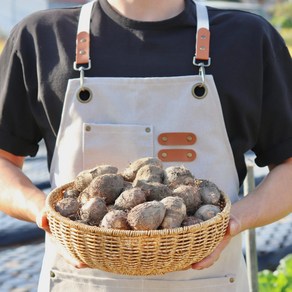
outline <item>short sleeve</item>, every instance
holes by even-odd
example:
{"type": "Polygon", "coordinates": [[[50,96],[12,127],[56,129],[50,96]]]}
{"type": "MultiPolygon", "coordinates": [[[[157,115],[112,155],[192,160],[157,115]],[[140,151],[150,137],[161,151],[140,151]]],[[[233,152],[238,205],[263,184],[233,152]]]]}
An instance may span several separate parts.
{"type": "Polygon", "coordinates": [[[37,79],[35,78],[36,72],[33,60],[31,61],[31,67],[25,66],[23,61],[22,54],[31,54],[27,56],[29,60],[33,59],[33,51],[29,53],[28,50],[24,50],[25,46],[31,49],[31,44],[29,44],[29,37],[25,36],[24,29],[16,26],[8,39],[0,57],[0,148],[19,156],[34,156],[38,149],[38,142],[42,138],[36,120],[34,109],[37,103],[37,83],[33,84],[32,80],[37,79]]]}
{"type": "Polygon", "coordinates": [[[280,163],[284,160],[292,156],[292,61],[288,49],[280,35],[271,28],[271,30],[264,41],[264,62],[262,100],[261,112],[258,113],[261,117],[261,121],[257,144],[253,149],[257,156],[255,162],[260,166],[265,166],[271,163],[280,163]]]}

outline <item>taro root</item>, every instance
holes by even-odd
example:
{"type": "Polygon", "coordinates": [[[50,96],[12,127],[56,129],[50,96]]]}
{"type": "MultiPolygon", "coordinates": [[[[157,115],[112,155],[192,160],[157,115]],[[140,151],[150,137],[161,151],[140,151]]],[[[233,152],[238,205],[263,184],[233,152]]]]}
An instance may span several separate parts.
{"type": "Polygon", "coordinates": [[[97,197],[93,198],[92,198],[85,203],[80,209],[80,219],[87,223],[86,224],[90,225],[94,225],[98,226],[100,223],[103,217],[106,215],[107,211],[107,207],[105,202],[102,198],[97,197]]]}
{"type": "Polygon", "coordinates": [[[88,225],[87,222],[81,219],[77,219],[76,221],[75,219],[75,222],[84,224],[88,225]]]}
{"type": "Polygon", "coordinates": [[[103,217],[103,218],[100,224],[100,227],[112,229],[127,230],[131,229],[130,226],[127,221],[127,214],[125,211],[121,210],[113,210],[109,212],[103,217]]]}
{"type": "Polygon", "coordinates": [[[146,196],[144,191],[143,191],[139,188],[133,188],[123,191],[115,201],[114,207],[117,209],[124,210],[129,210],[138,205],[145,202],[146,200],[146,196]]]}
{"type": "Polygon", "coordinates": [[[133,186],[132,182],[126,181],[124,179],[124,183],[123,190],[125,190],[133,188],[133,186]]]}
{"type": "Polygon", "coordinates": [[[93,198],[86,189],[80,193],[77,199],[80,204],[82,205],[86,203],[86,202],[92,198],[93,198]]]}
{"type": "Polygon", "coordinates": [[[197,180],[199,181],[197,184],[199,188],[198,193],[199,191],[202,200],[204,204],[208,204],[217,205],[219,204],[221,194],[219,189],[216,184],[210,181],[206,180],[197,180]]]}
{"type": "Polygon", "coordinates": [[[167,186],[161,183],[156,182],[150,183],[148,183],[144,181],[138,181],[134,184],[132,184],[136,187],[138,187],[142,189],[146,194],[146,200],[148,201],[152,201],[156,200],[159,201],[169,196],[172,196],[172,190],[167,186]]]}
{"type": "Polygon", "coordinates": [[[171,166],[167,168],[166,168],[164,172],[164,179],[163,183],[174,189],[175,188],[180,185],[194,185],[194,177],[188,169],[183,166],[171,166]]]}
{"type": "Polygon", "coordinates": [[[83,196],[95,197],[99,197],[104,199],[107,205],[112,204],[113,204],[122,191],[124,186],[124,182],[122,176],[117,174],[104,174],[93,179],[91,183],[89,185],[83,192],[87,193],[89,195],[85,195],[83,196]]]}
{"type": "Polygon", "coordinates": [[[163,203],[156,201],[152,201],[150,202],[146,202],[138,205],[129,211],[128,216],[127,218],[130,225],[134,230],[154,230],[158,228],[162,222],[164,218],[166,210],[166,209],[163,203]]]}
{"type": "Polygon", "coordinates": [[[198,187],[197,186],[185,185],[181,185],[174,189],[173,192],[173,196],[178,196],[182,198],[183,199],[187,209],[187,214],[194,214],[194,212],[198,209],[202,202],[201,199],[200,195],[198,191],[198,187]]]}
{"type": "Polygon", "coordinates": [[[92,174],[87,170],[83,170],[85,171],[80,172],[75,179],[73,184],[76,189],[80,192],[82,191],[89,185],[93,178],[92,174]]]}
{"type": "Polygon", "coordinates": [[[205,205],[203,205],[196,211],[195,216],[196,217],[203,220],[204,221],[208,220],[214,217],[219,213],[221,212],[220,208],[217,206],[209,204],[205,205]]]}
{"type": "Polygon", "coordinates": [[[133,162],[123,171],[122,175],[126,181],[134,181],[134,180],[139,169],[146,165],[154,165],[160,168],[163,168],[162,163],[159,159],[152,157],[146,157],[137,160],[133,162]]]}
{"type": "Polygon", "coordinates": [[[194,216],[187,216],[183,221],[181,225],[183,227],[194,225],[198,224],[199,223],[203,222],[203,220],[194,216]]]}
{"type": "Polygon", "coordinates": [[[164,170],[161,168],[155,165],[145,165],[139,169],[136,175],[136,177],[133,183],[135,184],[138,181],[155,182],[157,182],[162,183],[164,174],[164,170]]]}
{"type": "Polygon", "coordinates": [[[167,197],[160,201],[164,204],[164,205],[166,209],[165,217],[164,217],[163,221],[160,226],[163,229],[167,229],[180,227],[182,222],[184,219],[186,215],[186,206],[184,203],[183,199],[179,197],[167,197]]]}
{"type": "Polygon", "coordinates": [[[100,165],[96,167],[92,169],[91,168],[91,172],[93,176],[94,177],[95,177],[106,174],[117,174],[118,172],[118,168],[114,166],[110,165],[100,165]]]}
{"type": "Polygon", "coordinates": [[[72,220],[77,220],[79,216],[78,216],[80,205],[78,201],[74,198],[73,198],[67,197],[69,198],[64,198],[57,202],[55,208],[55,210],[61,214],[63,216],[71,219],[72,220]]]}
{"type": "Polygon", "coordinates": [[[183,166],[170,166],[164,170],[162,163],[159,159],[151,157],[145,157],[132,162],[120,175],[116,167],[109,165],[101,165],[91,169],[80,172],[75,179],[73,185],[63,192],[63,199],[56,204],[56,210],[64,216],[76,221],[91,225],[101,226],[105,228],[145,230],[168,229],[193,225],[211,218],[221,211],[218,205],[222,193],[215,184],[210,181],[202,179],[195,179],[191,172],[183,166]]]}
{"type": "Polygon", "coordinates": [[[77,175],[74,181],[74,187],[81,192],[82,191],[88,186],[95,177],[105,174],[115,174],[118,172],[118,168],[115,167],[110,165],[100,165],[91,169],[82,171],[77,175]]]}
{"type": "Polygon", "coordinates": [[[117,210],[117,209],[114,204],[110,204],[112,205],[107,205],[107,208],[108,212],[115,210],[117,210]]]}
{"type": "Polygon", "coordinates": [[[63,198],[72,198],[77,199],[80,193],[77,189],[66,189],[63,194],[63,198]]]}

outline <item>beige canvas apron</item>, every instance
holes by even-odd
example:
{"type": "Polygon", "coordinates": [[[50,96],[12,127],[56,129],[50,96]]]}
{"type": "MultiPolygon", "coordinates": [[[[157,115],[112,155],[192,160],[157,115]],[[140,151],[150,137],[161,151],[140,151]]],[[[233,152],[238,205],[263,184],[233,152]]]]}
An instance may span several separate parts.
{"type": "MultiPolygon", "coordinates": [[[[200,69],[201,75],[195,76],[148,78],[84,78],[83,69],[90,69],[89,46],[83,48],[77,47],[77,63],[78,57],[87,59],[88,64],[80,70],[81,75],[80,79],[69,80],[59,132],[51,170],[51,179],[53,188],[74,179],[78,172],[103,163],[115,165],[122,169],[137,158],[148,156],[157,156],[164,161],[164,166],[184,164],[198,178],[205,178],[217,183],[220,188],[228,194],[233,202],[237,200],[238,186],[238,179],[231,148],[225,128],[220,101],[212,75],[205,75],[203,65],[200,69]],[[203,93],[194,94],[203,88],[203,93]]],[[[57,254],[55,245],[47,236],[46,249],[39,287],[39,291],[103,291],[108,292],[165,291],[169,292],[176,291],[224,292],[233,291],[247,292],[248,288],[244,262],[241,251],[241,239],[238,235],[222,253],[220,258],[212,267],[200,271],[191,270],[175,272],[160,276],[124,276],[91,269],[76,269],[65,262],[61,256],[57,254]]],[[[206,8],[196,4],[198,17],[197,30],[197,53],[193,63],[197,64],[199,58],[210,64],[208,53],[208,17],[206,8]]],[[[83,6],[80,17],[77,41],[82,46],[89,41],[89,22],[93,1],[83,6]]],[[[74,67],[78,70],[78,63],[74,67]]]]}

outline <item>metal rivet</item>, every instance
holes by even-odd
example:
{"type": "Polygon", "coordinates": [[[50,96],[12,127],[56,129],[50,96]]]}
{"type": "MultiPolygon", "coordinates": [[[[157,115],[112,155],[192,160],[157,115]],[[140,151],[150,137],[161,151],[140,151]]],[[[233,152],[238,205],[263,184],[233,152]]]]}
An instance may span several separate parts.
{"type": "Polygon", "coordinates": [[[161,153],[161,156],[164,158],[168,157],[167,156],[167,154],[168,153],[165,152],[161,153]]]}
{"type": "Polygon", "coordinates": [[[53,278],[56,276],[54,272],[52,271],[50,271],[50,277],[53,278]]]}
{"type": "Polygon", "coordinates": [[[85,128],[86,131],[91,131],[91,126],[87,125],[85,128]]]}
{"type": "Polygon", "coordinates": [[[236,282],[235,281],[235,278],[231,277],[230,279],[229,277],[229,282],[232,283],[236,282]]]}
{"type": "Polygon", "coordinates": [[[187,155],[188,158],[192,158],[193,156],[194,155],[190,152],[188,152],[187,155]]]}
{"type": "Polygon", "coordinates": [[[81,55],[85,55],[86,53],[86,51],[84,50],[80,50],[79,53],[81,55]]]}
{"type": "Polygon", "coordinates": [[[80,43],[82,43],[86,42],[86,38],[81,38],[80,41],[80,43]]]}
{"type": "Polygon", "coordinates": [[[77,99],[82,103],[86,103],[90,102],[93,96],[93,95],[90,89],[86,87],[81,87],[78,91],[76,95],[77,95],[77,99]]]}
{"type": "Polygon", "coordinates": [[[206,49],[206,47],[205,46],[201,46],[199,49],[202,51],[205,51],[206,49]]]}
{"type": "Polygon", "coordinates": [[[151,128],[147,127],[145,130],[145,132],[150,133],[151,132],[151,128]]]}
{"type": "Polygon", "coordinates": [[[167,142],[168,140],[169,139],[165,136],[163,136],[162,139],[162,141],[167,142]]]}
{"type": "Polygon", "coordinates": [[[207,38],[206,35],[201,35],[201,39],[206,39],[207,38]]]}
{"type": "Polygon", "coordinates": [[[208,90],[206,84],[198,83],[194,85],[192,89],[192,94],[195,98],[200,99],[202,99],[206,97],[208,92],[208,90]]]}
{"type": "Polygon", "coordinates": [[[187,138],[187,141],[191,142],[193,139],[193,137],[189,135],[190,136],[187,136],[186,140],[187,138]]]}

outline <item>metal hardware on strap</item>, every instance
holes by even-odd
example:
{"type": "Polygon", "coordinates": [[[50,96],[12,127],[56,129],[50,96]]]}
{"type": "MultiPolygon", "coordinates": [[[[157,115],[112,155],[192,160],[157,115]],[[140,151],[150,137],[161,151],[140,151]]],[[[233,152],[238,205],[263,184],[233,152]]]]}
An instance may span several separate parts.
{"type": "Polygon", "coordinates": [[[89,59],[87,66],[88,67],[81,66],[77,66],[76,62],[75,61],[73,66],[74,70],[79,71],[80,73],[80,87],[83,91],[84,85],[84,71],[91,69],[91,62],[89,59]]]}
{"type": "Polygon", "coordinates": [[[91,69],[90,50],[90,27],[91,15],[93,4],[97,1],[94,0],[82,6],[81,8],[78,26],[76,41],[76,56],[75,61],[73,65],[73,69],[80,72],[80,86],[83,90],[84,82],[84,71],[91,69]]]}
{"type": "Polygon", "coordinates": [[[89,52],[90,54],[90,37],[89,32],[82,31],[77,34],[76,43],[76,58],[75,63],[79,65],[80,64],[88,64],[90,59],[89,52]]]}
{"type": "Polygon", "coordinates": [[[210,40],[209,21],[207,8],[203,5],[194,1],[196,6],[197,16],[197,22],[196,45],[196,49],[195,54],[193,60],[193,64],[196,66],[200,67],[199,70],[199,74],[201,77],[203,86],[205,83],[205,67],[206,67],[210,66],[211,62],[211,58],[209,57],[210,49],[210,40]]]}
{"type": "Polygon", "coordinates": [[[200,65],[199,72],[199,76],[201,77],[202,81],[202,85],[206,84],[205,83],[205,66],[204,65],[200,65]]]}
{"type": "Polygon", "coordinates": [[[205,28],[198,28],[196,38],[196,48],[195,59],[198,60],[208,61],[210,59],[209,56],[210,37],[210,33],[209,29],[205,28]]]}
{"type": "Polygon", "coordinates": [[[88,64],[90,59],[90,30],[91,14],[93,6],[96,1],[91,1],[81,7],[77,32],[76,43],[76,59],[75,61],[77,65],[84,64],[88,64]]]}

